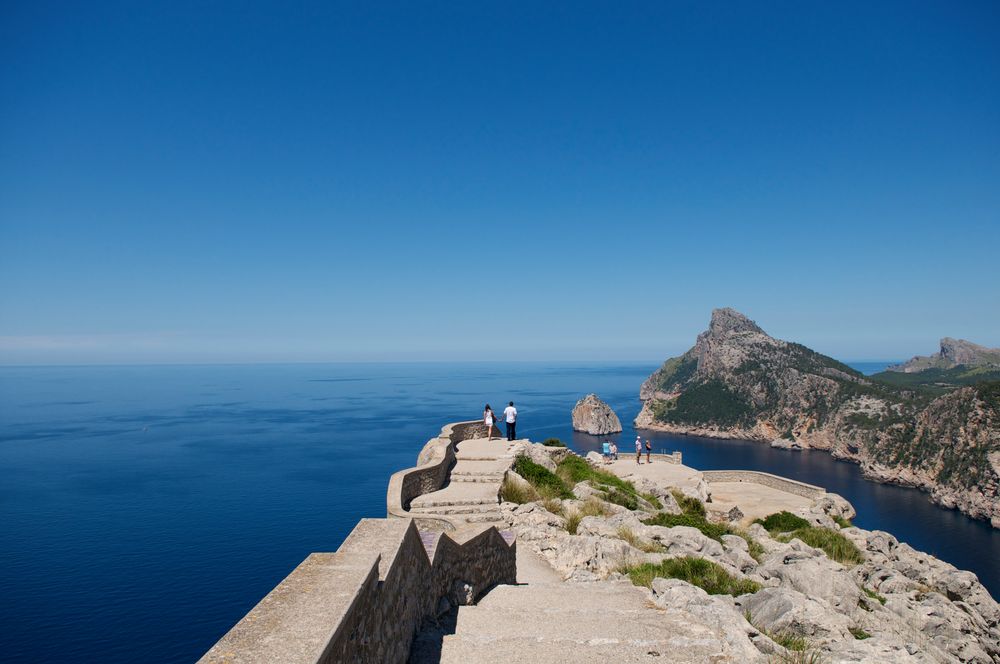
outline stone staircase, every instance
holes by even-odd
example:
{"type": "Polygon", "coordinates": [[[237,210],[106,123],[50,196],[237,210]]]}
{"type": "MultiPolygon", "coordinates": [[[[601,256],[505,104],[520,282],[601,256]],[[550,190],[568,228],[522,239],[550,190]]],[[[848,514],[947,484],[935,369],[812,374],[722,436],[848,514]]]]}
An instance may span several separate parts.
{"type": "Polygon", "coordinates": [[[491,523],[502,521],[499,509],[499,491],[505,474],[513,462],[512,448],[517,441],[479,439],[464,440],[456,444],[456,463],[449,475],[449,482],[440,490],[419,496],[411,501],[409,511],[415,516],[446,516],[453,521],[457,520],[471,524],[491,523]]]}
{"type": "Polygon", "coordinates": [[[451,664],[479,663],[492,664],[575,662],[580,664],[614,662],[713,662],[720,656],[720,643],[714,631],[693,621],[685,613],[662,610],[649,602],[645,592],[627,582],[572,583],[548,582],[511,586],[497,586],[476,605],[459,607],[453,634],[444,635],[439,662],[451,664]]]}

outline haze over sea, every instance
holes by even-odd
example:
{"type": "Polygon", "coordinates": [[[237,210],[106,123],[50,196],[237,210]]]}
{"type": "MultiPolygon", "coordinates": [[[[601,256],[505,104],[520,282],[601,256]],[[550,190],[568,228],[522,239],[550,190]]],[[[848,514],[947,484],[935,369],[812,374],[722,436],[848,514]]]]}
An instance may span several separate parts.
{"type": "MultiPolygon", "coordinates": [[[[0,649],[6,661],[192,662],[312,551],[334,551],[360,517],[384,517],[386,481],[392,472],[412,465],[420,448],[445,422],[478,418],[485,403],[517,402],[520,414],[519,434],[537,440],[556,435],[583,452],[596,447],[597,439],[571,432],[569,410],[582,394],[595,390],[615,408],[626,425],[621,441],[634,435],[629,424],[638,410],[638,387],[655,363],[341,364],[36,367],[0,367],[0,584],[5,596],[0,605],[0,649]]],[[[754,468],[821,484],[851,500],[858,510],[857,525],[888,530],[910,544],[976,573],[995,596],[1000,592],[1000,530],[932,505],[920,492],[863,481],[858,468],[821,452],[786,452],[755,443],[655,435],[654,448],[683,451],[685,463],[700,468],[754,468]]],[[[885,363],[860,363],[853,366],[871,373],[885,363]]]]}

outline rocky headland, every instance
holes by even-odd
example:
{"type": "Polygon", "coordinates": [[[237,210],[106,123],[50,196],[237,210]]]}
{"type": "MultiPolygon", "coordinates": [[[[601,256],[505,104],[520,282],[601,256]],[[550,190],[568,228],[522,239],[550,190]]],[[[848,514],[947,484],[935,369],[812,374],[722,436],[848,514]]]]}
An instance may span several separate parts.
{"type": "Polygon", "coordinates": [[[619,418],[609,405],[595,394],[591,393],[580,399],[572,410],[572,425],[574,430],[583,432],[593,435],[603,435],[622,432],[622,428],[619,418]]]}
{"type": "Polygon", "coordinates": [[[1000,349],[990,348],[964,340],[946,337],[941,339],[939,352],[926,356],[916,356],[904,363],[891,366],[886,370],[907,373],[915,373],[925,371],[929,369],[953,369],[959,366],[974,367],[988,366],[1000,370],[1000,349]]]}
{"type": "MultiPolygon", "coordinates": [[[[840,362],[795,343],[773,338],[747,317],[731,309],[714,310],[708,330],[699,335],[694,346],[683,355],[668,360],[644,382],[639,392],[643,405],[635,427],[706,436],[755,440],[786,448],[815,448],[861,465],[865,475],[875,480],[922,488],[936,502],[1000,526],[1000,386],[989,364],[929,369],[933,372],[950,372],[945,380],[936,374],[890,372],[868,377],[840,362]]],[[[968,359],[955,344],[943,344],[941,356],[968,359]]]]}
{"type": "MultiPolygon", "coordinates": [[[[617,661],[884,663],[1000,662],[1000,606],[972,574],[916,550],[887,533],[852,527],[853,507],[840,496],[820,492],[792,512],[782,511],[757,520],[712,510],[713,483],[693,469],[678,467],[675,484],[635,474],[636,465],[623,460],[610,466],[581,459],[564,450],[523,443],[501,491],[501,515],[517,536],[519,555],[532,555],[546,562],[565,583],[545,585],[536,614],[523,616],[517,628],[540,635],[528,640],[539,648],[562,639],[585,661],[600,648],[605,624],[612,632],[617,661]],[[591,629],[575,630],[567,622],[562,635],[538,624],[559,616],[587,622],[590,610],[600,618],[591,629]],[[628,599],[637,587],[647,594],[645,605],[628,599]],[[575,606],[559,606],[559,598],[571,598],[575,606]],[[559,589],[581,588],[579,594],[559,589]]],[[[486,613],[477,634],[463,633],[461,612],[457,639],[467,642],[490,639],[486,613]]]]}

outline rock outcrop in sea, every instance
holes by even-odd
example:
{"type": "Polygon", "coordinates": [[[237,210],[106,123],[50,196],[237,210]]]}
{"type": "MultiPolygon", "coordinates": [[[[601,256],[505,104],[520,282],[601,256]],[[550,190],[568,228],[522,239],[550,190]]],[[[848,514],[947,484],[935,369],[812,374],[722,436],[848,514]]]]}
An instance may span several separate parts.
{"type": "MultiPolygon", "coordinates": [[[[776,447],[821,449],[859,464],[869,478],[921,488],[931,493],[933,501],[1000,526],[1000,381],[976,382],[995,374],[955,368],[955,384],[920,380],[920,375],[889,373],[870,378],[840,362],[795,343],[773,338],[747,317],[731,309],[714,310],[709,327],[686,354],[668,360],[642,384],[639,395],[644,405],[634,424],[638,427],[717,437],[764,441],[776,447]]],[[[941,355],[968,359],[955,344],[945,344],[941,355]]]]}
{"type": "Polygon", "coordinates": [[[596,394],[590,393],[578,401],[572,411],[572,424],[574,430],[594,435],[603,435],[622,432],[622,428],[619,418],[609,405],[601,400],[596,394]]]}

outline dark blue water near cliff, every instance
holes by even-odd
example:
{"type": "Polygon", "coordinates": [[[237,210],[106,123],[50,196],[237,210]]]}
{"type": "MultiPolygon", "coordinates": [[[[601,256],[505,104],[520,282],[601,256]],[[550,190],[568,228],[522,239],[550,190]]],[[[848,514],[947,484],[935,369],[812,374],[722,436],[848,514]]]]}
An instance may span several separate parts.
{"type": "MultiPolygon", "coordinates": [[[[80,662],[193,661],[311,551],[335,550],[360,516],[384,516],[386,483],[390,472],[413,464],[417,451],[445,422],[479,417],[483,403],[516,400],[521,413],[519,433],[537,439],[557,435],[585,452],[597,445],[595,439],[570,432],[569,410],[582,393],[598,391],[628,423],[638,411],[637,390],[654,365],[473,364],[345,365],[316,365],[0,368],[0,652],[6,662],[76,661],[80,662]]],[[[701,468],[752,468],[827,486],[855,503],[860,527],[887,529],[911,544],[978,574],[995,595],[1000,594],[1000,531],[933,505],[917,491],[866,482],[856,467],[819,452],[785,452],[754,443],[655,435],[656,449],[682,449],[686,463],[701,468]]],[[[634,435],[629,426],[619,438],[628,442],[634,435]]]]}

